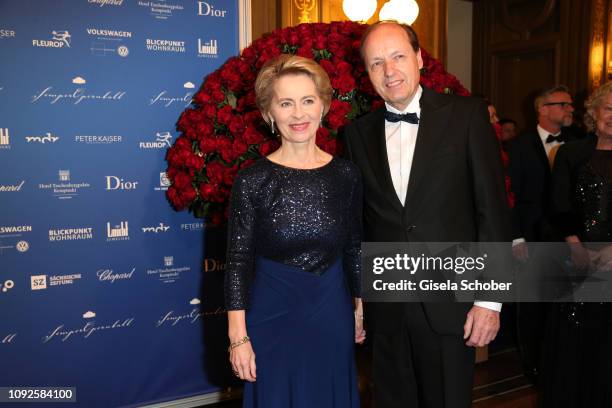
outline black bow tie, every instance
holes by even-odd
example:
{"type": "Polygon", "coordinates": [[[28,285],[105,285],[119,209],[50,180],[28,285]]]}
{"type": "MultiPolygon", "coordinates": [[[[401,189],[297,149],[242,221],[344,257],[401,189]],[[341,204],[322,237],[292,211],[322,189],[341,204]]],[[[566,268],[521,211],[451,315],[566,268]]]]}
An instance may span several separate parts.
{"type": "Polygon", "coordinates": [[[389,111],[385,111],[385,120],[386,120],[393,123],[397,122],[402,121],[413,124],[417,124],[419,123],[419,119],[416,113],[413,112],[404,114],[399,114],[392,112],[389,111]]]}
{"type": "Polygon", "coordinates": [[[561,134],[557,135],[559,136],[548,135],[548,136],[545,141],[545,143],[560,142],[564,142],[567,140],[565,136],[561,134]]]}

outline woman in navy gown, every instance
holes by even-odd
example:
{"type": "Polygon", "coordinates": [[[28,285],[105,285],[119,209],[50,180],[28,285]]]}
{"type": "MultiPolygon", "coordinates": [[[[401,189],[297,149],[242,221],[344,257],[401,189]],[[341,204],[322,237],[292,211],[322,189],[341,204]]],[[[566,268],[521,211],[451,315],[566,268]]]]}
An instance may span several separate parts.
{"type": "Polygon", "coordinates": [[[256,101],[264,119],[282,142],[279,149],[238,173],[233,187],[230,206],[228,251],[225,290],[229,326],[230,360],[235,374],[245,381],[243,407],[276,408],[326,408],[358,408],[359,402],[353,344],[364,340],[360,291],[360,256],[362,191],[360,175],[353,163],[330,155],[315,145],[316,133],[330,105],[332,89],[325,71],[313,60],[282,54],[263,66],[255,83],[256,101]]]}

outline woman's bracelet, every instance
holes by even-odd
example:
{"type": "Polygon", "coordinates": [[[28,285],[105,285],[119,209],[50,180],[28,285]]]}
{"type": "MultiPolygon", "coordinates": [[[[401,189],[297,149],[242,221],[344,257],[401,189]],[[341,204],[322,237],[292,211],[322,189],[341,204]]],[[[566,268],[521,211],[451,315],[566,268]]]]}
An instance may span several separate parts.
{"type": "Polygon", "coordinates": [[[238,347],[249,342],[250,342],[250,338],[248,336],[244,336],[243,338],[235,342],[229,344],[228,351],[229,352],[237,347],[238,347]]]}

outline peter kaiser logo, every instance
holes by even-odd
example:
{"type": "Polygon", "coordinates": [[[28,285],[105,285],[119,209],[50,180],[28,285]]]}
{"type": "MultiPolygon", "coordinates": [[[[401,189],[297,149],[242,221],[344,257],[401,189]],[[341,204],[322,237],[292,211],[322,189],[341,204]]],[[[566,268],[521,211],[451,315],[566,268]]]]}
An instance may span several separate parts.
{"type": "Polygon", "coordinates": [[[53,30],[51,33],[51,39],[44,40],[40,39],[32,39],[32,46],[38,47],[53,48],[70,48],[71,38],[70,33],[66,30],[53,30]]]}
{"type": "Polygon", "coordinates": [[[15,38],[16,34],[15,30],[5,29],[0,28],[0,40],[6,39],[9,38],[15,38]]]}
{"type": "Polygon", "coordinates": [[[108,103],[121,101],[127,93],[121,90],[117,91],[111,90],[104,92],[93,92],[89,91],[84,87],[87,82],[83,77],[78,76],[72,79],[72,83],[78,86],[74,90],[60,91],[56,91],[53,86],[49,86],[39,91],[31,97],[30,103],[47,102],[50,104],[55,104],[64,102],[76,105],[83,103],[94,102],[98,102],[102,101],[108,103]]]}
{"type": "Polygon", "coordinates": [[[205,1],[198,1],[198,16],[207,16],[221,18],[225,18],[227,14],[227,10],[220,9],[216,7],[210,3],[205,1]]]}

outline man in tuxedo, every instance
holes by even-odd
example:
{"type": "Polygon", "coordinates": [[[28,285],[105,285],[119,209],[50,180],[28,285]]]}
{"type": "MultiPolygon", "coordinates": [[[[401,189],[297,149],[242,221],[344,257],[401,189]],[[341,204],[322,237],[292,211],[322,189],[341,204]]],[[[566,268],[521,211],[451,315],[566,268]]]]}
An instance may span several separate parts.
{"type": "MultiPolygon", "coordinates": [[[[380,242],[442,242],[509,241],[510,226],[499,147],[484,102],[479,99],[440,94],[419,85],[420,71],[423,65],[417,37],[411,27],[388,21],[383,21],[370,26],[362,38],[361,53],[372,84],[385,103],[384,107],[353,122],[345,128],[345,146],[348,157],[361,168],[364,186],[364,240],[380,242]]],[[[375,408],[408,407],[417,408],[470,407],[474,364],[474,347],[486,345],[495,338],[499,325],[500,304],[492,302],[460,303],[381,303],[365,304],[366,326],[373,335],[373,366],[375,408]]]]}
{"type": "MultiPolygon", "coordinates": [[[[561,84],[539,92],[534,102],[538,123],[536,128],[522,134],[510,143],[508,151],[510,159],[509,166],[509,174],[511,181],[511,189],[515,196],[515,205],[512,210],[513,238],[513,255],[520,263],[533,262],[543,262],[542,259],[534,259],[528,248],[528,242],[540,242],[559,241],[560,237],[554,232],[547,218],[547,210],[550,193],[551,170],[557,150],[564,143],[580,137],[579,133],[570,127],[573,122],[573,102],[568,88],[561,84]]],[[[537,382],[543,324],[545,317],[545,305],[534,303],[517,303],[517,321],[519,348],[525,374],[533,381],[537,382]]],[[[529,289],[536,290],[534,278],[529,289]]],[[[526,276],[525,286],[529,285],[530,277],[526,276]]]]}

